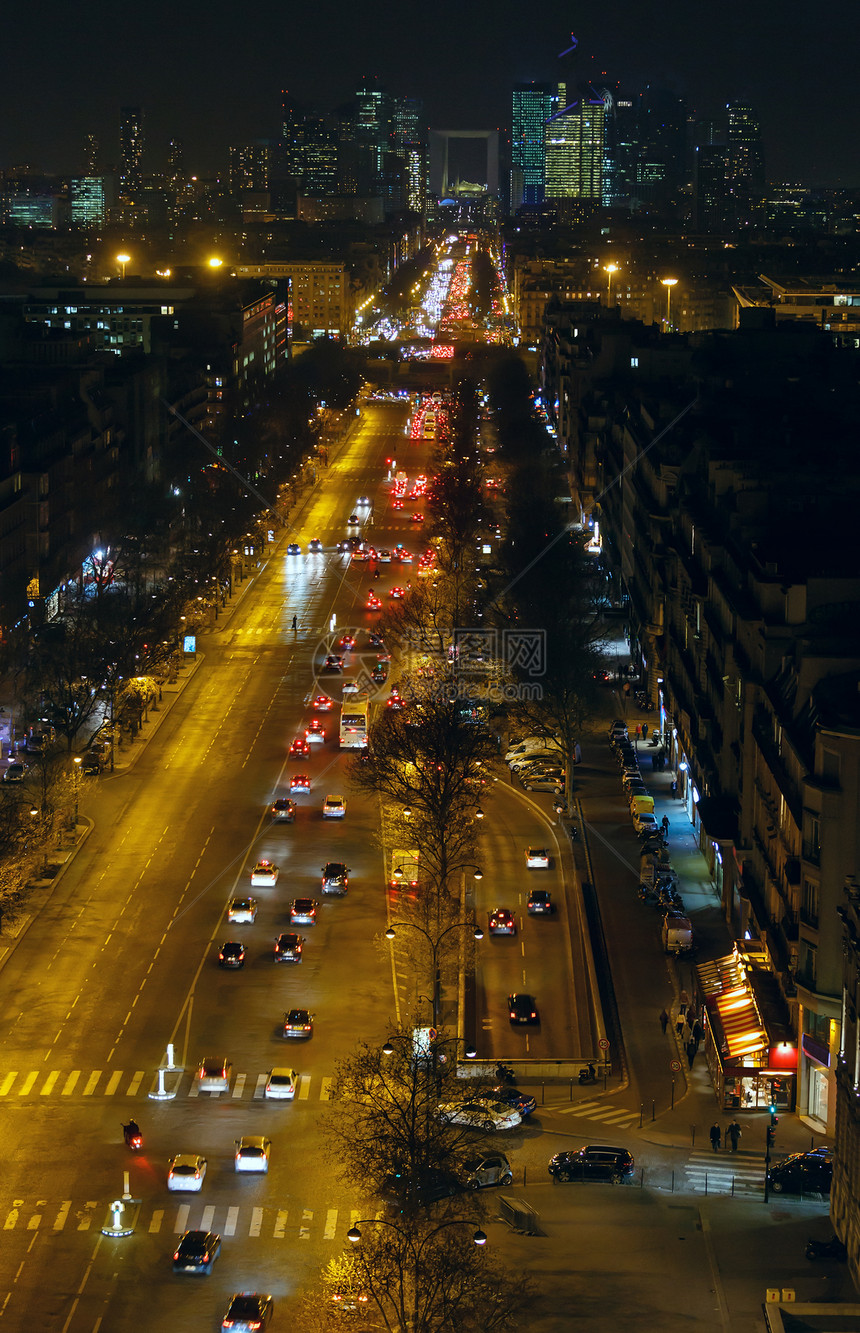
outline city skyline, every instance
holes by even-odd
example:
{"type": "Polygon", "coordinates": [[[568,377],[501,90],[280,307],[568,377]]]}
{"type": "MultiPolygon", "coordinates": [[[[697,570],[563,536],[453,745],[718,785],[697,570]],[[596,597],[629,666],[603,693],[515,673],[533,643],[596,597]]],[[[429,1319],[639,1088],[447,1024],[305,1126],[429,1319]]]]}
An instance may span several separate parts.
{"type": "Polygon", "coordinates": [[[835,0],[825,19],[811,19],[795,0],[782,6],[779,27],[735,0],[722,7],[722,27],[712,30],[678,0],[663,7],[660,31],[650,29],[631,0],[619,0],[610,17],[593,12],[576,15],[552,0],[539,27],[523,28],[521,13],[513,4],[471,6],[466,14],[445,3],[411,15],[405,28],[402,10],[385,0],[359,12],[334,4],[286,16],[269,0],[260,0],[239,29],[226,5],[190,6],[153,25],[150,11],[121,11],[100,27],[92,22],[73,27],[56,0],[49,0],[38,10],[10,14],[8,51],[38,52],[38,100],[34,100],[32,61],[8,62],[0,99],[0,170],[27,162],[36,171],[80,173],[88,134],[99,138],[103,160],[118,164],[120,107],[143,107],[146,137],[145,170],[162,169],[171,137],[183,139],[189,171],[207,176],[226,168],[229,144],[278,135],[281,91],[324,111],[348,100],[362,83],[375,77],[392,91],[423,100],[430,128],[510,128],[510,88],[517,82],[571,80],[620,85],[625,94],[635,95],[648,83],[668,87],[686,101],[689,114],[706,117],[720,114],[729,100],[744,99],[755,105],[761,118],[770,180],[794,180],[811,185],[860,185],[860,156],[850,116],[833,116],[832,98],[849,87],[850,32],[860,27],[848,0],[835,0]],[[320,34],[338,34],[321,49],[320,34]],[[828,90],[819,91],[826,72],[828,90]]]}

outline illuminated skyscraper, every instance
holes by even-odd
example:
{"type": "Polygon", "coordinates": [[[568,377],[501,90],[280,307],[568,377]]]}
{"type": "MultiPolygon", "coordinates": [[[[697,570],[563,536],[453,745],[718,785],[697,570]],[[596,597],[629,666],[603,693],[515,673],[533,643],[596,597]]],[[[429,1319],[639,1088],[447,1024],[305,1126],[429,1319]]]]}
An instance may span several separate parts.
{"type": "Polygon", "coordinates": [[[765,173],[764,154],[760,125],[751,106],[743,102],[732,102],[727,105],[727,143],[728,147],[727,184],[731,212],[735,227],[748,227],[763,215],[765,192],[765,173]]]}
{"type": "Polygon", "coordinates": [[[407,209],[424,217],[426,213],[427,203],[428,161],[428,152],[427,145],[423,143],[408,143],[403,146],[406,165],[406,197],[405,202],[407,209]]]}
{"type": "Polygon", "coordinates": [[[86,173],[88,177],[95,177],[99,170],[100,148],[99,142],[95,135],[87,134],[85,144],[85,161],[86,173]]]}
{"type": "Polygon", "coordinates": [[[545,126],[552,112],[552,94],[548,84],[516,84],[512,93],[511,172],[510,206],[512,213],[523,204],[539,204],[543,201],[545,186],[545,126]]]}
{"type": "Polygon", "coordinates": [[[100,177],[81,177],[70,180],[70,212],[72,225],[84,230],[101,227],[104,223],[106,211],[105,201],[104,180],[100,177]]]}
{"type": "Polygon", "coordinates": [[[417,99],[398,96],[393,96],[392,101],[392,137],[393,151],[406,158],[406,146],[427,141],[423,123],[423,104],[417,99]]]}
{"type": "Polygon", "coordinates": [[[552,99],[555,110],[545,126],[545,199],[589,199],[599,203],[602,198],[605,111],[603,100],[577,99],[568,102],[568,86],[561,82],[556,88],[552,99]]]}
{"type": "Polygon", "coordinates": [[[268,140],[258,140],[250,143],[229,147],[229,180],[231,193],[235,194],[243,191],[264,192],[269,189],[272,147],[268,140]]]}
{"type": "Polygon", "coordinates": [[[120,128],[120,189],[125,193],[139,189],[142,183],[142,161],[144,144],[143,133],[142,112],[140,107],[122,107],[121,111],[120,128]]]}

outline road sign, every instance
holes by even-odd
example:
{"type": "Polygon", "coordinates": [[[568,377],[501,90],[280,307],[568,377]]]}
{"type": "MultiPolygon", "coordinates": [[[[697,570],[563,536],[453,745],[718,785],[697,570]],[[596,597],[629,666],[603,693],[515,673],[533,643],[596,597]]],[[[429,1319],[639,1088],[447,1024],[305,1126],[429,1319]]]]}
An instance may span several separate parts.
{"type": "Polygon", "coordinates": [[[670,1063],[670,1068],[672,1072],[677,1072],[681,1070],[681,1065],[680,1061],[676,1060],[672,1060],[670,1063]]]}
{"type": "Polygon", "coordinates": [[[609,1048],[610,1044],[609,1039],[603,1038],[599,1040],[598,1044],[601,1049],[605,1050],[609,1048]]]}

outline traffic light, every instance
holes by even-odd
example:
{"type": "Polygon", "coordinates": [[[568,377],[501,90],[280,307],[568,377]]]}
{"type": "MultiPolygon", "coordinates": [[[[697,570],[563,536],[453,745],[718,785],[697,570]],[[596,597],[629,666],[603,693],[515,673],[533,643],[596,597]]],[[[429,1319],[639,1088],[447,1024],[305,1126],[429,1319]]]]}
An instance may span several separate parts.
{"type": "Polygon", "coordinates": [[[767,1147],[770,1148],[775,1144],[776,1130],[774,1125],[768,1126],[766,1131],[767,1141],[767,1147]]]}

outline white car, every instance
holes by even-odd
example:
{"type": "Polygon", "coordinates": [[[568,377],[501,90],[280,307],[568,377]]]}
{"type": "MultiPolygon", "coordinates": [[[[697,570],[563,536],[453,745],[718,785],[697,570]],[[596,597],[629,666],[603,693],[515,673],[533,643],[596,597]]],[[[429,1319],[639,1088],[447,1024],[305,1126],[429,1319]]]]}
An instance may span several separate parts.
{"type": "Polygon", "coordinates": [[[345,818],[346,806],[344,798],[339,795],[328,794],[324,800],[322,813],[324,818],[345,818]]]}
{"type": "Polygon", "coordinates": [[[275,886],[278,880],[279,870],[275,864],[265,859],[258,862],[251,872],[251,887],[270,886],[275,886]]]}
{"type": "Polygon", "coordinates": [[[558,763],[559,757],[558,752],[542,751],[530,751],[525,755],[516,757],[509,762],[509,767],[513,773],[523,774],[530,769],[558,763]]]}
{"type": "Polygon", "coordinates": [[[251,897],[244,898],[233,898],[228,905],[228,922],[254,924],[257,912],[257,901],[251,897]]]}
{"type": "Polygon", "coordinates": [[[203,1091],[218,1092],[228,1091],[232,1066],[226,1058],[219,1058],[205,1057],[198,1067],[196,1077],[199,1090],[203,1091]]]}
{"type": "Polygon", "coordinates": [[[541,848],[528,848],[525,853],[526,857],[526,865],[528,869],[537,868],[548,868],[550,860],[548,850],[541,848]]]}
{"type": "Polygon", "coordinates": [[[202,1188],[207,1168],[207,1158],[198,1155],[176,1154],[169,1162],[167,1181],[168,1190],[176,1192],[199,1192],[202,1188]]]}
{"type": "Polygon", "coordinates": [[[297,1084],[299,1076],[295,1070],[285,1067],[276,1067],[269,1072],[265,1089],[265,1098],[270,1099],[291,1100],[295,1098],[297,1084]]]}
{"type": "Polygon", "coordinates": [[[633,823],[636,833],[641,837],[657,834],[661,834],[661,828],[655,816],[651,813],[633,814],[633,823]]]}
{"type": "Polygon", "coordinates": [[[378,563],[391,563],[392,558],[391,551],[385,548],[381,548],[378,553],[378,563]]]}
{"type": "Polygon", "coordinates": [[[444,1104],[440,1105],[438,1109],[440,1117],[449,1123],[460,1124],[485,1130],[505,1130],[514,1128],[520,1124],[522,1119],[520,1112],[514,1107],[487,1099],[479,1098],[472,1101],[444,1104]]]}
{"type": "Polygon", "coordinates": [[[544,736],[531,736],[510,747],[505,756],[505,762],[509,764],[515,759],[525,757],[538,751],[553,751],[558,752],[558,745],[552,738],[544,736]]]}
{"type": "Polygon", "coordinates": [[[245,1136],[235,1141],[236,1149],[234,1162],[236,1172],[259,1173],[268,1173],[269,1163],[271,1145],[271,1140],[261,1136],[245,1136]]]}

